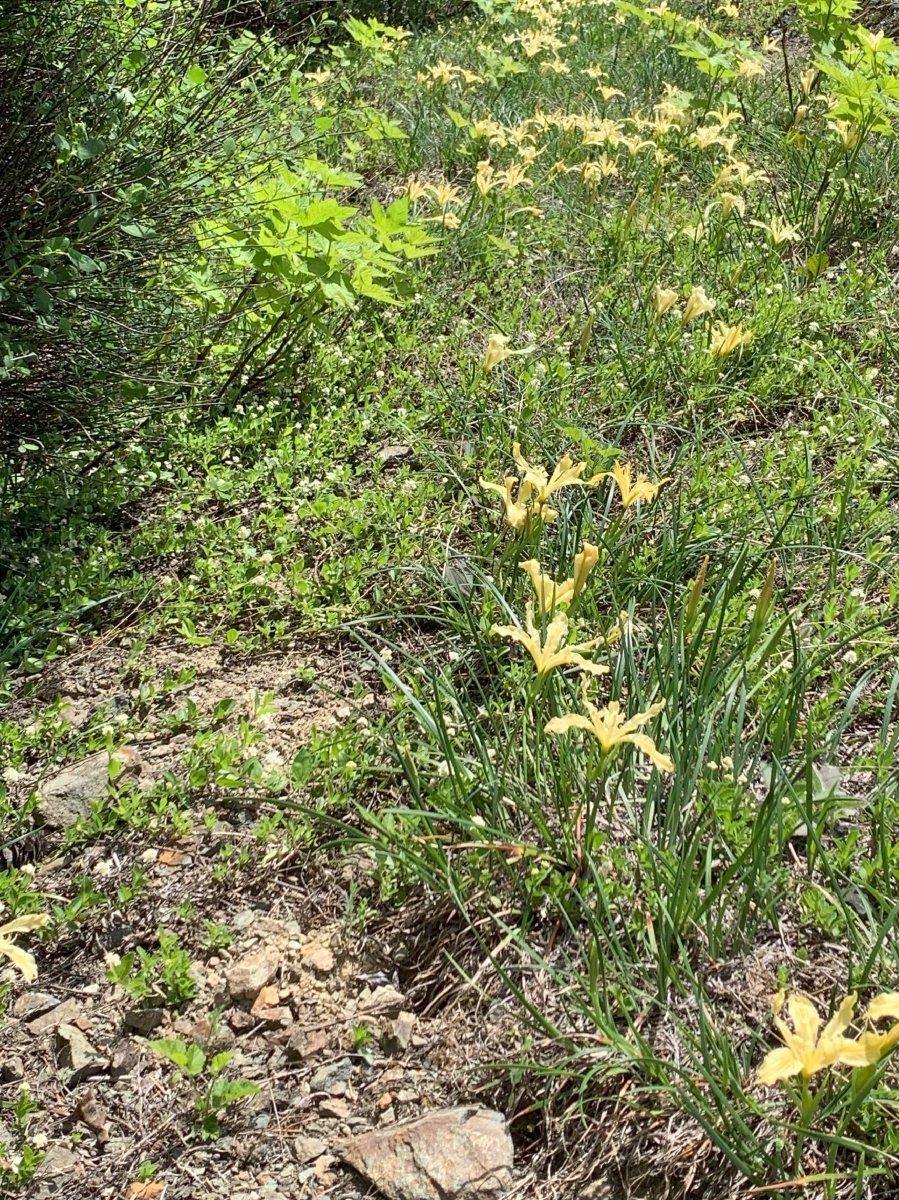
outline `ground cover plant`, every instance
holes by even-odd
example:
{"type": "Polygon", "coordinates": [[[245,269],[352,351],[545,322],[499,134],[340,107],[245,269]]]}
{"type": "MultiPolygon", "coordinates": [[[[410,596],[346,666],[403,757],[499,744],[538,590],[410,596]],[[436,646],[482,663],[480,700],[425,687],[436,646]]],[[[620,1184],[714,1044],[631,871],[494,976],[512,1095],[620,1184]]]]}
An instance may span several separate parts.
{"type": "MultiPolygon", "coordinates": [[[[260,895],[278,892],[281,870],[346,870],[343,927],[350,944],[414,911],[431,911],[443,955],[428,1006],[447,988],[504,1033],[477,1062],[477,1085],[510,1115],[532,1195],[890,1197],[896,1189],[897,895],[897,432],[894,358],[899,47],[852,1],[803,0],[794,10],[566,0],[480,0],[439,27],[408,30],[363,13],[309,58],[272,38],[254,120],[266,153],[196,222],[175,283],[192,370],[189,393],[122,437],[71,485],[85,446],[52,445],[63,475],[42,475],[38,442],[17,443],[5,464],[3,781],[0,950],[26,975],[148,896],[139,849],[147,838],[204,837],[237,812],[246,837],[215,845],[212,884],[253,876],[260,895]],[[109,765],[109,795],[47,844],[45,780],[92,753],[109,765]],[[75,862],[102,846],[103,874],[73,874],[62,898],[42,882],[41,862],[60,842],[75,862]],[[135,787],[124,745],[165,742],[164,766],[135,787]],[[99,691],[90,666],[115,656],[115,683],[99,691]],[[314,711],[285,732],[279,714],[300,703],[314,711]],[[303,156],[278,141],[290,112],[303,156]]],[[[202,993],[191,960],[227,951],[232,935],[210,910],[201,937],[193,909],[149,917],[146,941],[101,964],[104,984],[176,1014],[202,993]]],[[[182,1136],[213,1139],[258,1091],[227,1053],[175,1029],[155,1049],[196,1081],[182,1136]]],[[[41,1160],[32,1113],[18,1108],[1,1168],[9,1185],[27,1185],[41,1160]]],[[[372,1039],[364,1022],[346,1034],[361,1057],[372,1039]]]]}

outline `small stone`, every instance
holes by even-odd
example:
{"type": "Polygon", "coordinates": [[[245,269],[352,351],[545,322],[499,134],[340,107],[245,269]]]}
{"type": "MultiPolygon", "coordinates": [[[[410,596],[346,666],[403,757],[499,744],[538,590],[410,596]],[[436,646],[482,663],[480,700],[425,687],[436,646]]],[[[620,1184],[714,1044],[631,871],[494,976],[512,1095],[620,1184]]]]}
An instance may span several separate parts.
{"type": "Polygon", "coordinates": [[[382,1126],[390,1126],[396,1124],[396,1114],[393,1106],[389,1106],[380,1112],[379,1123],[382,1126]]]}
{"type": "Polygon", "coordinates": [[[25,1078],[25,1069],[23,1059],[17,1055],[6,1056],[0,1064],[0,1081],[7,1083],[12,1083],[19,1082],[25,1078]]]}
{"type": "Polygon", "coordinates": [[[397,1093],[395,1098],[397,1102],[402,1104],[417,1103],[420,1099],[419,1093],[411,1089],[402,1089],[397,1093]]]}
{"type": "Polygon", "coordinates": [[[98,1058],[97,1052],[81,1031],[73,1025],[62,1024],[56,1029],[57,1049],[57,1060],[60,1067],[77,1072],[81,1071],[86,1067],[97,1062],[98,1058]]]}
{"type": "Polygon", "coordinates": [[[329,1175],[329,1169],[336,1160],[333,1156],[326,1154],[319,1157],[314,1164],[313,1171],[317,1179],[323,1183],[330,1182],[333,1177],[329,1175]]]}
{"type": "Polygon", "coordinates": [[[225,980],[230,995],[236,1002],[253,1003],[261,990],[272,982],[277,972],[280,959],[274,947],[263,947],[246,955],[230,965],[225,972],[225,980]]]}
{"type": "Polygon", "coordinates": [[[346,1101],[339,1098],[332,1098],[325,1100],[319,1105],[319,1112],[322,1116],[341,1120],[345,1120],[349,1115],[349,1107],[346,1101]]]}
{"type": "Polygon", "coordinates": [[[302,1165],[318,1158],[327,1151],[327,1143],[321,1139],[313,1136],[297,1136],[293,1141],[291,1147],[294,1158],[302,1165]]]}
{"type": "Polygon", "coordinates": [[[228,1023],[233,1031],[238,1034],[249,1030],[255,1027],[258,1023],[255,1017],[249,1013],[241,1009],[233,1009],[228,1017],[228,1023]]]}
{"type": "Polygon", "coordinates": [[[327,1034],[323,1031],[307,1031],[300,1027],[296,1027],[291,1033],[285,1048],[286,1057],[289,1062],[297,1062],[313,1056],[327,1047],[330,1040],[327,1034]]]}
{"type": "Polygon", "coordinates": [[[255,1016],[262,1010],[273,1008],[278,1005],[280,995],[279,990],[276,986],[269,986],[261,988],[250,1010],[255,1016]]]}
{"type": "Polygon", "coordinates": [[[391,1106],[393,1099],[393,1095],[389,1092],[385,1092],[377,1100],[377,1109],[382,1112],[391,1106]]]}
{"type": "Polygon", "coordinates": [[[13,1015],[22,1020],[28,1021],[41,1015],[58,1006],[61,1002],[59,998],[49,993],[38,991],[28,991],[19,996],[16,1000],[12,1008],[13,1015]]]}
{"type": "Polygon", "coordinates": [[[136,776],[141,770],[141,756],[135,747],[123,746],[111,756],[105,751],[98,752],[78,763],[68,767],[40,785],[36,812],[42,824],[51,829],[63,830],[75,825],[78,820],[89,817],[94,804],[103,802],[108,798],[110,781],[117,784],[136,776]]]}
{"type": "MultiPolygon", "coordinates": [[[[249,929],[262,914],[258,910],[252,909],[244,909],[235,916],[231,923],[234,930],[238,932],[244,932],[249,929]]],[[[228,832],[232,831],[231,825],[228,825],[228,832]]]]}
{"type": "Polygon", "coordinates": [[[387,1052],[393,1054],[404,1054],[410,1045],[416,1021],[416,1015],[402,1010],[396,1019],[392,1020],[382,1038],[383,1049],[387,1052]]]}
{"type": "Polygon", "coordinates": [[[334,967],[334,955],[328,947],[314,945],[303,950],[303,964],[311,967],[319,973],[326,974],[332,971],[334,967]]]}
{"type": "Polygon", "coordinates": [[[166,1017],[166,1010],[161,1008],[130,1008],[124,1015],[124,1023],[127,1028],[133,1030],[141,1036],[148,1036],[157,1030],[163,1023],[166,1017]]]}
{"type": "Polygon", "coordinates": [[[410,446],[403,444],[390,444],[379,449],[377,457],[384,466],[395,464],[411,456],[413,452],[410,446]]]}
{"type": "Polygon", "coordinates": [[[117,1044],[113,1051],[110,1063],[110,1078],[114,1083],[127,1076],[135,1069],[140,1059],[140,1052],[137,1045],[129,1040],[123,1040],[117,1044]]]}
{"type": "Polygon", "coordinates": [[[315,1072],[310,1081],[310,1087],[313,1092],[322,1092],[326,1091],[333,1095],[344,1094],[346,1089],[346,1083],[351,1077],[355,1068],[351,1059],[345,1058],[326,1065],[315,1072]],[[334,1091],[340,1084],[344,1085],[342,1091],[334,1091]]]}
{"type": "Polygon", "coordinates": [[[473,1106],[438,1110],[420,1118],[384,1129],[373,1130],[336,1144],[335,1150],[345,1162],[371,1182],[388,1200],[492,1200],[510,1189],[512,1182],[513,1148],[504,1117],[500,1113],[473,1106]]]}
{"type": "Polygon", "coordinates": [[[258,1022],[262,1022],[270,1026],[276,1026],[286,1030],[293,1022],[293,1015],[291,1009],[285,1006],[278,1006],[255,1010],[252,1014],[258,1022]]]}
{"type": "Polygon", "coordinates": [[[78,1003],[70,998],[49,1011],[25,1023],[24,1027],[36,1036],[40,1036],[55,1029],[62,1024],[70,1024],[81,1015],[78,1003]]]}

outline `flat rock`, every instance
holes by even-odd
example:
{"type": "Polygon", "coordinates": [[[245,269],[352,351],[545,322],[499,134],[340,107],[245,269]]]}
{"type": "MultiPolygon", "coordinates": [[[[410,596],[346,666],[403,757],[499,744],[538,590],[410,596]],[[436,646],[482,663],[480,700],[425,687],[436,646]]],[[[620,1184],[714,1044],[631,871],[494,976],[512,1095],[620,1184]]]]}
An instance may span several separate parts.
{"type": "Polygon", "coordinates": [[[260,990],[253,1003],[250,1011],[255,1015],[266,1010],[277,1007],[279,1003],[279,990],[276,986],[270,985],[260,990]]]}
{"type": "Polygon", "coordinates": [[[237,1002],[253,1003],[262,989],[268,986],[275,977],[279,966],[280,956],[275,947],[262,947],[245,955],[227,967],[225,974],[225,981],[230,997],[237,1002]]]}
{"type": "Polygon", "coordinates": [[[60,998],[49,993],[38,991],[27,991],[17,998],[12,1009],[13,1015],[18,1018],[27,1021],[31,1020],[43,1014],[56,1007],[61,1003],[60,998]]]}
{"type": "Polygon", "coordinates": [[[319,1112],[322,1116],[339,1120],[345,1120],[349,1115],[349,1104],[344,1100],[337,1097],[332,1097],[320,1103],[319,1112]]]}
{"type": "Polygon", "coordinates": [[[351,1077],[355,1068],[352,1059],[344,1058],[321,1067],[310,1079],[310,1087],[313,1092],[329,1092],[333,1095],[345,1093],[346,1083],[351,1077]],[[335,1090],[342,1085],[342,1091],[335,1090]]]}
{"type": "Polygon", "coordinates": [[[73,1151],[59,1143],[51,1146],[32,1177],[30,1196],[32,1200],[47,1200],[51,1197],[73,1197],[72,1184],[83,1177],[84,1169],[80,1159],[73,1151]]]}
{"type": "Polygon", "coordinates": [[[105,751],[98,752],[76,764],[67,767],[40,785],[36,811],[42,824],[51,829],[65,830],[75,825],[78,820],[89,817],[94,804],[105,801],[108,795],[111,757],[120,765],[114,781],[120,782],[139,773],[141,766],[140,754],[133,746],[122,746],[111,756],[105,751]]]}
{"type": "Polygon", "coordinates": [[[297,1062],[312,1057],[328,1047],[331,1039],[325,1031],[317,1030],[307,1030],[297,1026],[291,1033],[285,1049],[286,1057],[289,1062],[297,1062]]]}
{"type": "Polygon", "coordinates": [[[295,1160],[302,1165],[318,1158],[327,1151],[328,1147],[325,1141],[317,1137],[300,1135],[294,1138],[291,1147],[295,1160]]]}
{"type": "Polygon", "coordinates": [[[48,1011],[35,1018],[24,1023],[24,1027],[36,1036],[40,1036],[55,1029],[62,1024],[71,1024],[81,1016],[80,1008],[76,1000],[70,998],[48,1011]]]}
{"type": "Polygon", "coordinates": [[[405,1002],[405,997],[392,984],[376,987],[369,995],[360,997],[357,1007],[360,1014],[374,1016],[398,1016],[405,1002]]]}
{"type": "Polygon", "coordinates": [[[476,1106],[437,1110],[413,1121],[367,1132],[338,1143],[334,1149],[341,1159],[363,1176],[389,1200],[491,1200],[508,1191],[512,1183],[513,1147],[503,1114],[476,1106]]]}

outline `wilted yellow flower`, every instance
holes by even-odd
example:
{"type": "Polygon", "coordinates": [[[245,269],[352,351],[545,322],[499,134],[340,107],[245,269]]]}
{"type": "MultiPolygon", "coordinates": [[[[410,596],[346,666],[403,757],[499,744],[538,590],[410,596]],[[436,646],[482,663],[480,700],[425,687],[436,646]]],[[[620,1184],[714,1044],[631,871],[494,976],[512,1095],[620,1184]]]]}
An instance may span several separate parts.
{"type": "Polygon", "coordinates": [[[779,1015],[784,1003],[784,993],[776,995],[773,1002],[774,1022],[786,1045],[767,1054],[758,1071],[759,1082],[767,1086],[801,1074],[806,1080],[824,1068],[840,1063],[852,1066],[867,1065],[867,1049],[856,1040],[843,1037],[852,1020],[857,997],[855,992],[845,998],[834,1015],[822,1030],[820,1016],[811,1001],[798,994],[792,994],[787,1002],[787,1011],[793,1026],[792,1031],[779,1015]]]}
{"type": "Polygon", "coordinates": [[[599,89],[601,95],[604,101],[608,101],[615,97],[625,98],[625,93],[615,87],[601,86],[599,89]]]}
{"type": "Polygon", "coordinates": [[[33,914],[15,919],[0,927],[0,955],[5,956],[22,974],[27,982],[32,983],[37,975],[36,961],[32,955],[15,944],[14,936],[19,933],[30,932],[44,927],[51,920],[47,914],[33,914]]]}
{"type": "Polygon", "coordinates": [[[536,219],[542,218],[544,214],[544,210],[535,206],[523,206],[510,211],[509,216],[524,215],[532,216],[536,219]]]}
{"type": "Polygon", "coordinates": [[[799,81],[803,94],[807,97],[809,96],[818,74],[817,69],[813,68],[809,68],[799,75],[799,81]]]}
{"type": "Polygon", "coordinates": [[[519,564],[528,576],[536,593],[538,609],[541,613],[551,612],[555,609],[567,606],[578,596],[585,586],[588,575],[599,560],[599,550],[595,545],[585,542],[582,551],[575,556],[573,576],[560,583],[543,573],[538,560],[527,560],[519,564]]]}
{"type": "Polygon", "coordinates": [[[717,357],[725,357],[736,351],[741,351],[752,339],[752,334],[750,330],[743,331],[742,322],[730,327],[722,321],[717,321],[713,328],[711,337],[710,352],[717,357]]]}
{"type": "Polygon", "coordinates": [[[562,612],[558,612],[546,626],[545,635],[535,626],[533,602],[528,601],[526,605],[525,626],[524,630],[516,626],[492,626],[490,633],[518,642],[526,649],[533,659],[538,675],[543,675],[557,667],[575,666],[588,673],[598,675],[607,673],[609,669],[582,656],[605,641],[600,638],[584,643],[565,646],[569,630],[568,617],[562,612]]]}
{"type": "Polygon", "coordinates": [[[702,287],[694,287],[691,291],[686,304],[682,318],[682,324],[686,325],[714,310],[716,302],[708,297],[702,287]]]}
{"type": "Polygon", "coordinates": [[[859,137],[860,136],[858,126],[854,123],[838,119],[828,120],[828,127],[834,131],[839,135],[842,145],[845,150],[852,150],[858,145],[859,137]]]}
{"type": "Polygon", "coordinates": [[[439,224],[450,229],[458,229],[461,225],[461,221],[457,214],[448,210],[440,213],[434,216],[423,218],[427,222],[439,224]]]}
{"type": "Polygon", "coordinates": [[[720,195],[720,199],[722,214],[726,218],[734,209],[741,217],[745,215],[745,202],[741,196],[729,191],[722,191],[720,195]]]}
{"type": "Polygon", "coordinates": [[[674,764],[670,757],[659,752],[654,742],[648,735],[638,732],[641,727],[660,713],[665,707],[664,700],[653,705],[647,710],[629,719],[623,718],[619,701],[612,701],[600,710],[588,700],[588,682],[585,678],[583,686],[583,702],[589,716],[573,713],[551,719],[545,726],[545,732],[556,734],[564,733],[574,728],[591,733],[598,741],[605,755],[620,744],[632,744],[648,757],[659,770],[668,773],[673,772],[674,764]]]}
{"type": "Polygon", "coordinates": [[[678,296],[676,291],[657,285],[654,290],[652,298],[652,305],[655,312],[658,316],[662,316],[666,312],[676,303],[678,296]]]}
{"type": "Polygon", "coordinates": [[[612,477],[619,490],[623,509],[627,509],[632,505],[640,501],[652,502],[663,484],[669,481],[670,477],[666,477],[654,483],[646,476],[640,473],[634,481],[632,468],[630,464],[616,461],[610,472],[605,472],[589,480],[591,484],[604,477],[612,477]]]}
{"type": "Polygon", "coordinates": [[[766,75],[766,66],[758,60],[746,57],[741,57],[737,63],[737,72],[745,78],[751,78],[766,75]]]}
{"type": "Polygon", "coordinates": [[[505,335],[498,333],[494,333],[489,336],[483,364],[485,371],[490,371],[498,364],[515,355],[529,352],[528,349],[520,350],[514,350],[508,347],[509,338],[505,335]]]}

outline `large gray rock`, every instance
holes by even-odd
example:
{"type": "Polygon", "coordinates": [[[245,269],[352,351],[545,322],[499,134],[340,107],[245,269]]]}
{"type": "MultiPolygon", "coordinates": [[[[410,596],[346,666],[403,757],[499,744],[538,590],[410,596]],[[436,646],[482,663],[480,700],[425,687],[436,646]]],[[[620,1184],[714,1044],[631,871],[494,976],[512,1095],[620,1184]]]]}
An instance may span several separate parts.
{"type": "Polygon", "coordinates": [[[507,1191],[512,1183],[513,1147],[504,1117],[498,1112],[474,1106],[438,1110],[412,1121],[365,1133],[337,1144],[334,1150],[344,1161],[368,1180],[389,1200],[493,1200],[507,1191]]]}
{"type": "Polygon", "coordinates": [[[95,803],[104,802],[108,796],[111,757],[120,765],[114,781],[118,782],[135,777],[141,769],[141,760],[137,749],[124,745],[111,756],[102,750],[75,764],[67,767],[40,785],[37,813],[43,825],[49,828],[63,830],[70,828],[79,820],[88,818],[95,803]]]}

